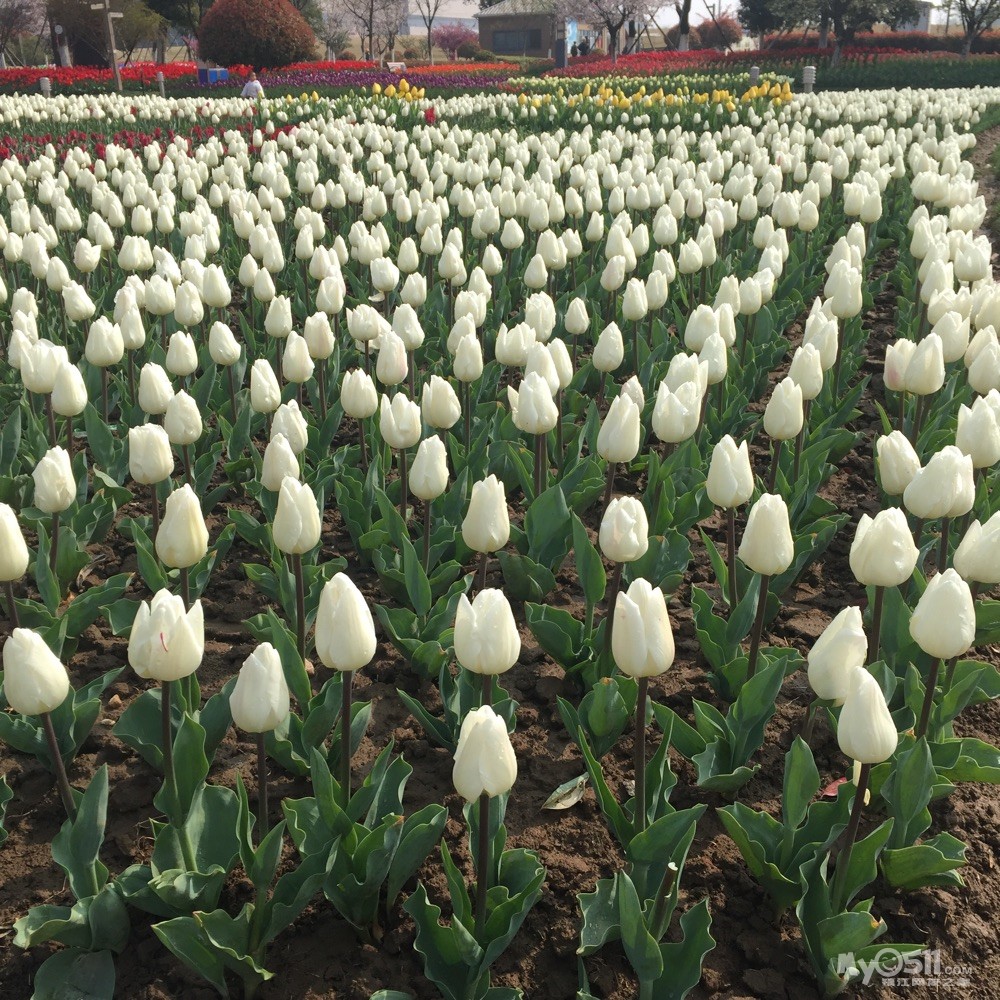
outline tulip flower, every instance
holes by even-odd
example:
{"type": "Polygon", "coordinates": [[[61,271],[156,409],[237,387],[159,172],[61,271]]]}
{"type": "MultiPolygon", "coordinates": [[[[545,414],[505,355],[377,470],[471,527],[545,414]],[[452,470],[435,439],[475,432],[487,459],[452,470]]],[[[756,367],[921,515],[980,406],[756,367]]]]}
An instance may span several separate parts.
{"type": "Polygon", "coordinates": [[[256,739],[258,771],[258,816],[261,840],[268,830],[268,785],[265,740],[265,734],[274,730],[289,716],[289,693],[279,654],[271,644],[266,642],[257,646],[241,667],[236,683],[230,695],[229,704],[234,724],[245,732],[254,734],[256,739]]]}
{"type": "Polygon", "coordinates": [[[433,501],[447,489],[449,476],[446,450],[444,442],[438,435],[423,439],[418,447],[409,475],[409,483],[412,493],[423,501],[424,509],[424,542],[423,553],[425,570],[429,570],[432,508],[433,501]]]}
{"type": "Polygon", "coordinates": [[[34,483],[34,504],[39,510],[51,515],[51,525],[49,547],[49,563],[51,571],[55,574],[57,564],[60,521],[60,515],[72,505],[76,498],[77,486],[71,465],[68,452],[62,448],[57,446],[48,450],[36,466],[32,474],[34,483]]]}
{"type": "Polygon", "coordinates": [[[850,759],[861,762],[851,814],[843,848],[838,856],[832,887],[833,912],[842,912],[848,902],[844,897],[845,883],[865,801],[871,767],[889,759],[896,750],[898,734],[878,683],[866,669],[861,668],[854,671],[852,687],[845,700],[838,723],[837,738],[841,749],[850,759]]]}
{"type": "Polygon", "coordinates": [[[794,559],[794,542],[791,534],[787,507],[781,496],[765,493],[759,498],[750,511],[738,553],[740,559],[754,572],[760,576],[760,586],[756,616],[751,637],[747,675],[748,679],[754,676],[766,609],[767,596],[770,579],[788,569],[794,559]]]}
{"type": "Polygon", "coordinates": [[[352,718],[351,699],[353,673],[371,662],[377,649],[373,618],[369,607],[362,594],[346,574],[338,573],[323,587],[317,612],[315,641],[317,653],[324,665],[340,674],[342,682],[341,741],[341,791],[345,810],[350,798],[351,722],[352,718]]]}
{"type": "Polygon", "coordinates": [[[613,611],[611,648],[616,665],[625,674],[638,682],[635,722],[634,764],[635,798],[633,821],[636,834],[646,827],[645,761],[645,719],[649,680],[666,672],[673,663],[675,650],[672,632],[663,592],[642,578],[633,581],[627,591],[618,597],[613,611]]]}
{"type": "Polygon", "coordinates": [[[919,546],[923,525],[926,520],[941,519],[941,532],[938,550],[938,571],[943,572],[947,559],[950,523],[952,518],[964,516],[972,509],[975,497],[975,482],[972,456],[963,454],[957,446],[946,446],[932,456],[925,466],[917,472],[903,494],[904,506],[918,518],[914,533],[914,540],[919,546]]]}
{"type": "Polygon", "coordinates": [[[468,510],[462,524],[462,536],[466,546],[480,554],[477,589],[485,588],[488,554],[506,546],[510,536],[510,526],[504,484],[492,474],[485,479],[474,484],[468,510]]]}
{"type": "Polygon", "coordinates": [[[868,656],[869,663],[878,658],[882,609],[885,588],[900,585],[912,576],[919,554],[903,513],[899,508],[889,508],[878,513],[874,519],[865,514],[861,516],[849,556],[850,567],[859,583],[875,588],[868,656]]]}
{"type": "Polygon", "coordinates": [[[130,474],[134,481],[141,484],[151,486],[152,512],[152,524],[154,537],[158,532],[160,519],[160,511],[157,485],[170,477],[174,467],[174,460],[168,436],[163,427],[153,424],[144,424],[129,429],[129,462],[130,474]]]}
{"type": "Polygon", "coordinates": [[[912,614],[909,627],[911,637],[933,660],[925,691],[925,696],[916,732],[918,738],[926,733],[942,659],[950,661],[945,689],[949,687],[957,658],[969,650],[975,640],[976,620],[974,599],[968,583],[953,569],[948,568],[931,579],[912,614]]]}
{"type": "Polygon", "coordinates": [[[16,628],[19,624],[18,614],[14,598],[13,583],[25,574],[29,561],[29,553],[15,513],[11,507],[4,503],[0,503],[0,580],[4,585],[8,606],[10,619],[16,628]]]}
{"type": "Polygon", "coordinates": [[[278,493],[285,478],[299,479],[300,472],[299,460],[284,434],[277,432],[272,434],[263,454],[260,482],[264,489],[274,493],[278,493]]]}
{"type": "MultiPolygon", "coordinates": [[[[48,403],[54,413],[66,418],[65,436],[66,440],[66,449],[71,459],[73,455],[73,418],[83,413],[88,401],[87,389],[80,369],[66,360],[59,364],[56,372],[52,391],[48,399],[48,403]]],[[[53,416],[53,423],[50,427],[50,433],[55,422],[53,416]]]]}
{"type": "Polygon", "coordinates": [[[401,489],[400,502],[400,514],[406,520],[408,516],[408,461],[407,450],[418,442],[422,432],[420,406],[406,397],[402,392],[397,392],[390,402],[388,395],[382,395],[380,406],[380,431],[383,439],[390,449],[398,451],[401,489]]]}
{"type": "Polygon", "coordinates": [[[972,520],[954,554],[953,563],[955,570],[971,585],[974,592],[982,585],[992,586],[1000,582],[1000,512],[996,512],[982,526],[978,520],[972,520]]]}
{"type": "Polygon", "coordinates": [[[620,393],[612,402],[599,431],[597,441],[597,453],[608,462],[607,480],[604,498],[605,509],[610,502],[613,492],[616,468],[619,463],[630,464],[635,458],[639,449],[641,438],[641,410],[626,393],[620,393]]]}
{"type": "Polygon", "coordinates": [[[607,376],[621,365],[624,358],[624,345],[621,332],[616,323],[612,321],[600,333],[591,358],[591,362],[594,368],[602,374],[598,396],[599,401],[603,400],[607,376]]]}
{"type": "Polygon", "coordinates": [[[462,413],[461,405],[458,397],[448,380],[433,374],[423,386],[421,400],[421,409],[424,422],[430,427],[440,430],[448,430],[457,422],[462,413]]]}
{"type": "MultiPolygon", "coordinates": [[[[159,681],[160,689],[163,742],[162,751],[165,782],[176,804],[177,794],[173,757],[171,706],[173,683],[193,674],[201,664],[204,653],[204,614],[200,599],[189,607],[187,598],[173,595],[165,589],[157,592],[150,603],[141,602],[129,637],[128,661],[139,677],[159,681]]],[[[189,871],[197,870],[193,857],[184,856],[189,871]]],[[[181,838],[183,850],[190,851],[186,838],[181,838]]]]}
{"type": "Polygon", "coordinates": [[[251,368],[250,385],[250,399],[253,410],[258,413],[271,414],[277,409],[281,402],[281,393],[279,384],[273,368],[266,359],[257,359],[251,368]]]}
{"type": "Polygon", "coordinates": [[[763,422],[765,431],[772,440],[773,455],[767,491],[773,493],[775,489],[782,445],[783,441],[798,437],[804,426],[803,396],[801,387],[788,375],[775,388],[764,412],[763,422]]]}
{"type": "Polygon", "coordinates": [[[735,609],[739,599],[738,595],[736,561],[737,556],[736,539],[736,508],[749,500],[753,493],[754,483],[747,442],[743,440],[738,447],[733,439],[728,433],[714,446],[706,482],[706,491],[712,503],[726,510],[727,520],[727,536],[728,598],[731,610],[735,609]]]}
{"type": "Polygon", "coordinates": [[[3,665],[4,695],[11,709],[18,714],[40,717],[46,736],[52,767],[56,774],[57,784],[65,811],[71,820],[76,819],[76,807],[50,713],[63,704],[70,692],[69,677],[65,667],[40,636],[30,629],[15,627],[3,647],[3,665]]]}
{"type": "Polygon", "coordinates": [[[364,422],[378,410],[378,394],[373,380],[368,373],[359,369],[345,371],[342,381],[340,401],[346,415],[359,421],[359,436],[361,448],[362,469],[366,471],[368,466],[367,441],[364,422]]]}
{"type": "Polygon", "coordinates": [[[908,438],[899,430],[894,430],[888,435],[879,437],[876,441],[876,462],[883,491],[890,496],[902,495],[921,467],[920,460],[908,438]]]}
{"type": "Polygon", "coordinates": [[[171,444],[180,447],[185,471],[185,479],[189,485],[193,485],[193,469],[189,447],[199,439],[203,431],[203,425],[200,408],[195,400],[186,391],[182,390],[170,398],[166,408],[163,425],[171,444]]]}
{"type": "Polygon", "coordinates": [[[169,401],[173,398],[174,390],[166,371],[160,365],[149,362],[144,365],[140,371],[138,394],[139,407],[149,416],[162,416],[166,411],[169,401]]]}
{"type": "Polygon", "coordinates": [[[487,898],[490,875],[493,865],[490,859],[491,845],[489,814],[489,801],[491,797],[505,794],[512,788],[517,776],[517,763],[504,720],[487,704],[469,712],[463,720],[454,757],[453,782],[458,794],[469,803],[479,802],[479,840],[475,929],[476,940],[481,940],[486,919],[487,898]]]}
{"type": "Polygon", "coordinates": [[[853,685],[854,672],[864,666],[868,648],[868,641],[863,628],[863,621],[860,607],[850,606],[842,610],[826,627],[807,654],[808,680],[815,695],[806,712],[806,720],[802,735],[806,743],[810,741],[818,701],[829,701],[835,706],[842,705],[853,685]]]}
{"type": "Polygon", "coordinates": [[[300,656],[305,657],[306,647],[305,588],[302,563],[302,555],[312,550],[319,543],[322,529],[321,515],[315,495],[309,486],[288,475],[280,485],[276,511],[272,528],[274,545],[289,557],[289,561],[295,582],[297,645],[300,656]]]}
{"type": "Polygon", "coordinates": [[[189,583],[189,570],[207,554],[209,536],[197,495],[188,483],[171,493],[166,502],[164,515],[154,541],[156,555],[165,566],[179,569],[181,587],[185,606],[190,606],[189,583]]]}
{"type": "Polygon", "coordinates": [[[548,476],[547,441],[548,433],[555,428],[559,418],[559,412],[548,384],[542,375],[534,371],[525,375],[518,389],[508,386],[508,401],[515,427],[535,437],[535,456],[534,477],[535,497],[539,496],[545,488],[548,476]]]}
{"type": "Polygon", "coordinates": [[[191,335],[181,330],[172,334],[169,338],[165,364],[168,372],[181,380],[182,385],[186,386],[188,377],[195,373],[198,367],[198,359],[197,348],[191,335]]]}
{"type": "Polygon", "coordinates": [[[517,662],[521,649],[521,643],[511,607],[502,590],[481,589],[471,603],[464,594],[459,597],[454,628],[454,642],[456,659],[463,668],[482,677],[482,704],[492,704],[494,677],[511,669],[517,662]]]}

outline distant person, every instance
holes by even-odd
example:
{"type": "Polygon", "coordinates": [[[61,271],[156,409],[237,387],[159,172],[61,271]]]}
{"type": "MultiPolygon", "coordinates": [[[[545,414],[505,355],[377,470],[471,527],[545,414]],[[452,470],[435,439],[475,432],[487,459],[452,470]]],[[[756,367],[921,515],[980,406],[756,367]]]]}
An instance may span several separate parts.
{"type": "Polygon", "coordinates": [[[243,88],[240,97],[255,100],[264,96],[264,89],[259,81],[255,72],[251,72],[249,78],[243,88]]]}
{"type": "Polygon", "coordinates": [[[579,55],[586,56],[589,52],[590,48],[588,40],[585,38],[579,43],[579,55]]]}
{"type": "Polygon", "coordinates": [[[580,50],[576,42],[574,42],[571,47],[570,52],[571,57],[575,58],[580,55],[580,50]]]}

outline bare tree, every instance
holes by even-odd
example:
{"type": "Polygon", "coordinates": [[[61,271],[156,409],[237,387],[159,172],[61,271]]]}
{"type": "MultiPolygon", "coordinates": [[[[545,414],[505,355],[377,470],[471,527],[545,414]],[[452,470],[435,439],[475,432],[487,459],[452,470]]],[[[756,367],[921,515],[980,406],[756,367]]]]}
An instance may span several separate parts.
{"type": "Polygon", "coordinates": [[[1000,18],[1000,0],[954,0],[949,9],[955,10],[962,25],[964,34],[962,48],[963,59],[970,54],[972,45],[979,36],[1000,18]]]}
{"type": "Polygon", "coordinates": [[[673,4],[678,16],[678,42],[677,47],[678,51],[688,51],[690,48],[690,16],[692,0],[674,0],[673,4]]]}
{"type": "MultiPolygon", "coordinates": [[[[636,26],[635,38],[640,37],[645,26],[659,5],[646,0],[581,0],[572,4],[572,10],[556,7],[556,16],[575,16],[579,19],[592,24],[599,24],[607,29],[609,37],[609,54],[613,61],[617,61],[620,45],[620,33],[628,22],[635,22],[636,26]]],[[[689,6],[691,0],[684,0],[689,6]]]]}
{"type": "Polygon", "coordinates": [[[380,58],[384,54],[391,51],[406,16],[405,2],[401,0],[328,0],[326,7],[327,14],[333,24],[349,27],[361,37],[363,49],[373,58],[380,58]]]}
{"type": "Polygon", "coordinates": [[[444,0],[413,0],[415,6],[426,28],[427,38],[427,50],[429,62],[433,63],[433,51],[432,30],[434,21],[444,0]]]}
{"type": "Polygon", "coordinates": [[[41,11],[36,0],[0,0],[0,64],[4,65],[8,46],[20,33],[36,33],[41,23],[41,11]]]}

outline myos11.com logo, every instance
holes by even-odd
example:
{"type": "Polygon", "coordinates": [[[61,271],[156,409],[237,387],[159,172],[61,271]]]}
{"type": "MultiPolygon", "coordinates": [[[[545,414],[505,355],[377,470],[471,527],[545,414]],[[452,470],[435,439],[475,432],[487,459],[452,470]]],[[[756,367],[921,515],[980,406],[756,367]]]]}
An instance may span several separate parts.
{"type": "Polygon", "coordinates": [[[885,986],[902,987],[913,986],[936,987],[967,987],[970,983],[969,976],[975,970],[971,967],[945,965],[942,961],[940,950],[910,951],[898,946],[886,946],[875,951],[866,958],[851,952],[838,955],[835,971],[849,982],[860,980],[863,985],[868,986],[875,982],[885,986]]]}

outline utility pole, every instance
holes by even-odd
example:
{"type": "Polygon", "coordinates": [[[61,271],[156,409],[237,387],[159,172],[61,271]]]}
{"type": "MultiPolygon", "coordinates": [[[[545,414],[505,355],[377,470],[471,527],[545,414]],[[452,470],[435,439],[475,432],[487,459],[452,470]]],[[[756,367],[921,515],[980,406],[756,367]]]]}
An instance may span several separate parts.
{"type": "Polygon", "coordinates": [[[109,57],[117,91],[121,93],[123,89],[121,76],[116,57],[116,47],[114,31],[114,19],[123,17],[123,13],[111,11],[110,0],[104,0],[104,2],[90,5],[91,9],[104,12],[106,25],[107,41],[109,52],[109,57]]]}

